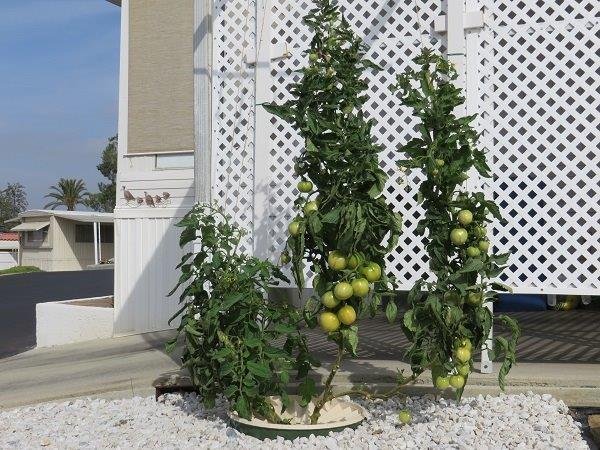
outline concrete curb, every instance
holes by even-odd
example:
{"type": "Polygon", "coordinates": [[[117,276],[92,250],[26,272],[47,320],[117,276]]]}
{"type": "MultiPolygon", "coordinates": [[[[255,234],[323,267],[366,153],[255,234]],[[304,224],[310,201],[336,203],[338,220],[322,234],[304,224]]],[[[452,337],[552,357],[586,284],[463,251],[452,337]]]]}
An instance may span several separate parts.
{"type": "MultiPolygon", "coordinates": [[[[164,376],[179,372],[179,355],[165,355],[164,343],[174,332],[168,331],[126,337],[101,340],[46,349],[36,349],[0,361],[0,408],[8,408],[30,404],[84,397],[116,398],[154,395],[154,383],[164,376]]],[[[571,406],[600,407],[600,366],[592,364],[524,363],[514,367],[507,380],[507,393],[529,392],[549,393],[561,399],[571,406]]],[[[394,385],[399,370],[410,374],[410,366],[394,360],[346,360],[334,383],[339,390],[366,385],[376,389],[387,389],[394,385]]],[[[486,375],[475,372],[470,376],[465,395],[491,394],[496,395],[501,392],[497,385],[497,374],[486,375]]],[[[432,389],[430,374],[424,373],[416,383],[405,388],[407,394],[428,394],[436,392],[432,389]]],[[[321,383],[327,371],[326,365],[318,370],[316,378],[321,383]]]]}

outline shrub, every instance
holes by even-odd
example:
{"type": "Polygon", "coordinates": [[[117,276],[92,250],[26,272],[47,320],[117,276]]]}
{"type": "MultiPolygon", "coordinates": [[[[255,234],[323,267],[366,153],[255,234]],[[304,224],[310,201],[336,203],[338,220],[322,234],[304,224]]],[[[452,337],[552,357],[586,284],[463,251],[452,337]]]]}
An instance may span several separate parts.
{"type": "Polygon", "coordinates": [[[192,382],[206,406],[212,407],[218,395],[222,395],[230,402],[231,408],[244,418],[249,419],[254,415],[265,418],[272,422],[279,422],[278,414],[266,400],[269,395],[281,395],[284,406],[289,405],[287,386],[294,371],[300,379],[306,377],[313,361],[307,350],[305,339],[298,331],[301,314],[287,304],[270,302],[267,297],[269,287],[287,280],[280,270],[271,263],[241,253],[237,247],[244,233],[218,207],[204,204],[195,206],[178,225],[183,228],[180,240],[181,248],[197,241],[196,251],[184,254],[178,267],[181,271],[180,279],[170,295],[181,287],[180,303],[183,307],[170,319],[180,318],[177,336],[167,344],[168,351],[172,350],[179,338],[183,341],[183,365],[189,372],[192,382]]]}

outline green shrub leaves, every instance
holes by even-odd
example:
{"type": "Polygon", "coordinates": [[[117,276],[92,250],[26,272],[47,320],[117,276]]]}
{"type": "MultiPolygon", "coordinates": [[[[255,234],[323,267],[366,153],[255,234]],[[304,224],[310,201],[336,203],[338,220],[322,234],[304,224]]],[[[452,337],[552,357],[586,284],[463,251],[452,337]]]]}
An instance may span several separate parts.
{"type": "Polygon", "coordinates": [[[305,379],[313,365],[318,363],[308,355],[305,339],[298,331],[301,316],[295,309],[284,303],[271,302],[267,298],[269,287],[281,281],[288,281],[279,269],[270,263],[240,253],[238,246],[243,233],[218,207],[210,205],[197,205],[178,223],[183,229],[180,242],[183,247],[197,240],[197,252],[184,255],[179,265],[182,275],[172,294],[181,289],[180,301],[182,308],[171,320],[179,318],[178,336],[166,346],[170,352],[180,339],[184,346],[182,361],[184,367],[188,369],[193,384],[206,405],[211,407],[218,395],[225,395],[231,406],[240,416],[248,419],[255,415],[277,423],[279,411],[274,411],[264,398],[270,395],[280,395],[287,399],[286,389],[292,372],[305,379]]]}

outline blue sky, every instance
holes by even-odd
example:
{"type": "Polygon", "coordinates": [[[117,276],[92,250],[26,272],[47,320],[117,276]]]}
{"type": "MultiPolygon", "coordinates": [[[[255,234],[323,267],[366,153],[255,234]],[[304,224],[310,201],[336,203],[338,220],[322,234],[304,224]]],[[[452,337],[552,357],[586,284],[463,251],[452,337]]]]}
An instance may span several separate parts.
{"type": "Polygon", "coordinates": [[[84,178],[89,190],[96,190],[96,185],[102,178],[96,167],[108,137],[116,134],[118,106],[119,32],[120,25],[119,8],[103,0],[0,0],[0,189],[8,182],[21,182],[27,190],[30,208],[42,208],[47,201],[43,197],[60,177],[84,178]]]}

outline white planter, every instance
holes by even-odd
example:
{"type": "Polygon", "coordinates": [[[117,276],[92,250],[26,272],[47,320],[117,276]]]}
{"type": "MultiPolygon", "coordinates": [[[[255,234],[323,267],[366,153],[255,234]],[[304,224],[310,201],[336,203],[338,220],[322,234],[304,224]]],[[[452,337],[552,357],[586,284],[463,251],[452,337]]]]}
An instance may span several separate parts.
{"type": "Polygon", "coordinates": [[[37,347],[49,347],[53,346],[87,341],[91,340],[109,338],[113,336],[114,308],[106,306],[98,306],[107,304],[113,299],[109,297],[92,298],[43,303],[36,304],[36,335],[37,347]]]}
{"type": "MultiPolygon", "coordinates": [[[[268,438],[272,439],[280,436],[292,440],[298,437],[306,437],[312,434],[316,436],[325,435],[332,431],[340,431],[346,428],[355,428],[367,418],[367,411],[361,406],[351,401],[337,398],[327,403],[322,409],[318,423],[313,425],[310,422],[310,416],[314,409],[314,401],[306,407],[302,407],[297,403],[299,396],[290,396],[293,403],[291,407],[279,416],[284,420],[289,420],[290,424],[276,424],[257,418],[250,420],[243,419],[234,412],[228,413],[232,426],[243,433],[262,439],[268,438]]],[[[280,397],[271,397],[270,400],[276,412],[281,411],[282,404],[280,397]]]]}

